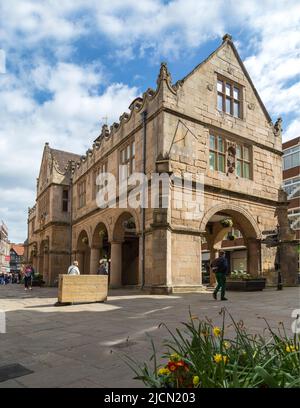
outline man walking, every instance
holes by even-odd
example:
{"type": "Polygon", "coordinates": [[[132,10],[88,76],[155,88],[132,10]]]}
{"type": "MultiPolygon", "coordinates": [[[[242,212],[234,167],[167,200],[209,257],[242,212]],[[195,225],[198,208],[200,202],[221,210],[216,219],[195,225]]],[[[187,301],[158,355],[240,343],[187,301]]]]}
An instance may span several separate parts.
{"type": "Polygon", "coordinates": [[[217,294],[220,289],[221,289],[221,300],[224,301],[228,299],[226,297],[225,299],[226,280],[226,276],[228,272],[228,263],[224,251],[219,251],[219,257],[214,260],[211,264],[212,269],[213,271],[216,275],[217,285],[213,293],[214,300],[215,299],[217,299],[217,294]]]}
{"type": "Polygon", "coordinates": [[[80,272],[78,266],[78,261],[75,260],[72,265],[68,268],[68,275],[80,275],[80,272]]]}

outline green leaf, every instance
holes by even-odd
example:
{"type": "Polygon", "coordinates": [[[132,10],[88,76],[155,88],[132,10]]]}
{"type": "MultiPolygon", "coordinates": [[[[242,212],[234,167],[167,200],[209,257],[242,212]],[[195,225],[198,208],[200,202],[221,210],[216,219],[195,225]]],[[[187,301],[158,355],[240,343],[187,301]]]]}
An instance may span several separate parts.
{"type": "Polygon", "coordinates": [[[278,388],[278,384],[274,377],[269,374],[263,367],[259,366],[257,366],[256,368],[255,366],[255,371],[264,381],[267,385],[273,388],[278,388]]]}

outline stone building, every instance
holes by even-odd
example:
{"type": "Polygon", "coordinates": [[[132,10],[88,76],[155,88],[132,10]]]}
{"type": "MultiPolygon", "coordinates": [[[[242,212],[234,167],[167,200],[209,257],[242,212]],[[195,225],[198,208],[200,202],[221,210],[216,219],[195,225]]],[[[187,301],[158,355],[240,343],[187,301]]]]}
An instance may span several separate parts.
{"type": "Polygon", "coordinates": [[[64,273],[69,265],[70,261],[71,219],[70,199],[71,183],[71,173],[67,169],[70,161],[74,161],[79,160],[80,156],[74,154],[53,149],[46,143],[43,154],[39,176],[37,180],[36,203],[28,212],[28,238],[26,243],[25,258],[32,263],[36,272],[43,274],[44,280],[49,284],[53,284],[60,273],[64,273]]]}
{"type": "Polygon", "coordinates": [[[3,221],[1,221],[0,226],[0,273],[9,273],[10,271],[10,266],[9,268],[10,260],[10,244],[8,238],[8,229],[6,225],[3,221]]]}
{"type": "MultiPolygon", "coordinates": [[[[204,61],[183,79],[173,84],[166,64],[162,62],[155,90],[149,89],[129,105],[130,113],[122,113],[119,122],[102,128],[102,132],[84,156],[78,157],[45,147],[38,184],[36,207],[29,212],[28,252],[38,265],[48,283],[53,283],[58,273],[64,273],[71,256],[77,259],[82,273],[96,273],[99,259],[106,258],[109,264],[111,287],[134,285],[151,288],[156,293],[199,290],[203,289],[201,271],[202,246],[205,244],[212,260],[229,228],[224,226],[228,220],[230,225],[241,232],[247,255],[247,270],[250,274],[266,276],[269,284],[274,284],[277,278],[275,263],[279,248],[267,244],[262,231],[275,229],[280,224],[280,240],[286,243],[294,238],[288,224],[286,195],[282,190],[282,148],[280,119],[274,125],[250,78],[229,35],[225,35],[221,45],[204,61]],[[119,164],[127,167],[129,175],[135,172],[145,173],[150,181],[152,173],[171,175],[166,189],[161,188],[158,193],[159,201],[170,200],[167,208],[126,207],[123,191],[119,191],[115,208],[99,208],[96,201],[98,187],[96,181],[97,175],[106,172],[115,176],[119,188],[122,175],[119,171],[119,164]],[[192,195],[182,195],[181,179],[184,172],[193,177],[188,189],[192,195]],[[61,210],[64,190],[72,197],[72,204],[64,214],[61,210]],[[197,211],[189,205],[194,196],[202,199],[197,211]],[[56,153],[65,159],[63,165],[56,163],[56,153]],[[70,160],[65,168],[66,159],[70,160]]],[[[289,262],[282,263],[283,284],[292,285],[296,284],[296,271],[293,265],[297,259],[294,248],[282,245],[281,258],[289,257],[289,262]]],[[[145,191],[152,198],[150,182],[144,183],[145,191]]]]}

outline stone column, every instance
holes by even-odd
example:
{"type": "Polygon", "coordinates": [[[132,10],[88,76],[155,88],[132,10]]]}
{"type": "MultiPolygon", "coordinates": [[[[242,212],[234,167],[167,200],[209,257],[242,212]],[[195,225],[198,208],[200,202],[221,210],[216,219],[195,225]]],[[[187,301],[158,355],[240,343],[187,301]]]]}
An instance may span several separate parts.
{"type": "MultiPolygon", "coordinates": [[[[142,249],[143,245],[142,241],[142,237],[140,234],[139,239],[139,253],[138,270],[138,285],[142,285],[142,249]]],[[[146,268],[146,262],[145,264],[145,270],[146,268]]],[[[145,245],[146,243],[146,238],[145,240],[145,245]]]]}
{"type": "Polygon", "coordinates": [[[251,238],[247,240],[247,273],[248,273],[252,276],[256,276],[261,274],[260,267],[260,247],[261,245],[259,240],[251,238]]]}
{"type": "Polygon", "coordinates": [[[280,252],[280,268],[281,272],[282,282],[284,286],[297,286],[298,282],[298,269],[299,253],[298,255],[299,242],[295,240],[296,241],[291,241],[281,242],[278,249],[280,252]]]}
{"type": "Polygon", "coordinates": [[[38,269],[38,273],[44,276],[44,253],[39,253],[38,258],[37,256],[38,269]]]}
{"type": "Polygon", "coordinates": [[[122,241],[112,241],[111,244],[111,261],[110,282],[110,287],[114,288],[123,286],[122,285],[122,241]]]}
{"type": "Polygon", "coordinates": [[[48,250],[44,252],[43,261],[43,280],[47,283],[45,284],[50,285],[51,281],[50,283],[49,268],[49,254],[48,250]]]}
{"type": "Polygon", "coordinates": [[[91,248],[90,263],[90,274],[97,274],[97,270],[99,266],[100,254],[100,249],[98,248],[93,247],[91,248]]]}

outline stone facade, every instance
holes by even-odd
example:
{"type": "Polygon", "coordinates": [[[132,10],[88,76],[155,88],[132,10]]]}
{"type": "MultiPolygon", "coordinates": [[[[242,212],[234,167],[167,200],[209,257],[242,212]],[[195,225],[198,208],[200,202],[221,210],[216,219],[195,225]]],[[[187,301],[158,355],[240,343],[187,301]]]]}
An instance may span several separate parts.
{"type": "MultiPolygon", "coordinates": [[[[77,259],[82,273],[96,273],[99,259],[104,257],[110,265],[110,286],[133,285],[152,288],[156,293],[196,290],[202,290],[201,265],[201,245],[206,241],[213,259],[227,230],[220,227],[219,218],[229,217],[235,226],[242,232],[248,255],[248,273],[265,275],[271,285],[276,279],[275,261],[277,249],[262,241],[262,231],[276,229],[277,225],[285,225],[281,232],[281,239],[286,241],[294,238],[285,223],[287,207],[286,197],[281,189],[282,179],[282,154],[280,129],[274,126],[239,56],[230,36],[226,35],[220,47],[183,79],[173,85],[165,62],[161,66],[156,90],[149,89],[130,104],[130,114],[125,113],[109,129],[105,124],[100,135],[85,155],[70,162],[64,173],[58,172],[48,190],[38,186],[38,204],[45,192],[49,191],[50,212],[54,219],[45,220],[34,232],[29,228],[29,248],[36,248],[34,252],[44,266],[43,274],[51,284],[59,272],[65,272],[70,259],[69,248],[72,247],[72,257],[77,259]],[[118,184],[119,177],[118,172],[120,163],[126,164],[130,170],[145,173],[149,178],[155,172],[174,176],[168,185],[168,191],[160,192],[160,199],[168,195],[169,208],[98,208],[96,201],[96,175],[104,169],[115,176],[118,184]],[[200,174],[203,180],[202,203],[200,214],[195,215],[189,206],[189,198],[184,198],[183,206],[177,205],[182,189],[175,180],[181,179],[183,173],[189,173],[192,178],[191,191],[194,195],[200,174]],[[65,186],[69,186],[72,197],[72,233],[70,233],[70,213],[65,220],[56,205],[58,197],[65,186]],[[224,85],[224,109],[220,109],[219,85],[222,81],[224,85]],[[221,143],[220,151],[212,152],[211,139],[221,143]],[[42,252],[51,254],[48,262],[42,252]],[[231,90],[227,98],[227,82],[231,90]]],[[[294,285],[296,273],[292,269],[283,271],[284,284],[294,285]]],[[[50,148],[46,146],[41,168],[46,167],[45,160],[50,148]]],[[[30,211],[29,226],[36,215],[37,208],[30,211]]],[[[149,198],[151,193],[148,183],[149,198]]]]}
{"type": "Polygon", "coordinates": [[[43,275],[44,280],[48,284],[53,284],[58,277],[59,274],[66,270],[70,263],[71,211],[70,201],[71,183],[71,173],[68,169],[69,163],[79,159],[80,156],[52,149],[46,143],[43,154],[39,177],[37,180],[37,196],[35,206],[28,211],[28,238],[26,244],[25,256],[26,260],[32,263],[35,271],[43,275]]]}

